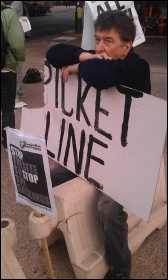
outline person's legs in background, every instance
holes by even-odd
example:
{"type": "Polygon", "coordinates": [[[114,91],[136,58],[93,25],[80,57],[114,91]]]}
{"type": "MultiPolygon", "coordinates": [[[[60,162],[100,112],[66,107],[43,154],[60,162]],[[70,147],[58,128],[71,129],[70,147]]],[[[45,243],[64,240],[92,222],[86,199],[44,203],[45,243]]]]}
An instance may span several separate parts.
{"type": "Polygon", "coordinates": [[[17,82],[16,93],[16,97],[25,97],[26,95],[24,91],[23,85],[22,72],[22,62],[18,61],[17,72],[17,82]]]}
{"type": "Polygon", "coordinates": [[[83,28],[82,23],[82,18],[80,19],[78,19],[78,31],[82,31],[83,28]]]}
{"type": "Polygon", "coordinates": [[[12,128],[15,128],[15,115],[14,110],[15,106],[16,90],[16,73],[10,72],[1,72],[1,103],[2,123],[2,144],[5,149],[7,149],[7,142],[6,131],[3,129],[8,126],[12,128]]]}
{"type": "Polygon", "coordinates": [[[103,229],[105,242],[105,253],[106,259],[110,269],[113,279],[122,279],[129,277],[130,272],[131,268],[131,253],[128,247],[128,232],[127,217],[128,217],[127,213],[123,211],[123,207],[111,198],[105,194],[101,192],[98,201],[98,212],[101,225],[103,229]]]}

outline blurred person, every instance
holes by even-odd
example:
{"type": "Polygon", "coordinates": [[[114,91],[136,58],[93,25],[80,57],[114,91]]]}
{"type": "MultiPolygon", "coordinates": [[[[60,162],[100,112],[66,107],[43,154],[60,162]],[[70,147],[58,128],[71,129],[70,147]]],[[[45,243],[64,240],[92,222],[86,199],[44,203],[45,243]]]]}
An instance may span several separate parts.
{"type": "MultiPolygon", "coordinates": [[[[17,69],[17,65],[18,61],[24,61],[26,56],[25,47],[25,38],[24,34],[23,29],[17,15],[13,9],[7,8],[2,11],[1,7],[1,16],[2,26],[4,33],[5,40],[7,43],[7,52],[5,65],[1,71],[1,101],[2,123],[2,144],[5,149],[7,149],[7,141],[6,132],[4,128],[8,126],[15,129],[15,116],[14,112],[15,104],[16,93],[17,69]]],[[[1,1],[1,6],[8,5],[10,1],[1,1]]]]}
{"type": "MultiPolygon", "coordinates": [[[[17,79],[16,96],[16,103],[19,102],[19,97],[25,97],[26,95],[24,91],[23,83],[22,72],[22,62],[20,61],[18,61],[17,70],[17,79]]],[[[23,5],[22,1],[11,1],[10,9],[11,7],[16,13],[18,17],[23,16],[23,5]]]]}
{"type": "Polygon", "coordinates": [[[83,16],[84,12],[83,5],[80,3],[79,2],[77,9],[77,19],[78,25],[77,23],[78,27],[77,25],[77,31],[82,31],[83,27],[83,16]]]}
{"type": "Polygon", "coordinates": [[[70,1],[65,1],[66,9],[69,5],[70,8],[70,1]]]}

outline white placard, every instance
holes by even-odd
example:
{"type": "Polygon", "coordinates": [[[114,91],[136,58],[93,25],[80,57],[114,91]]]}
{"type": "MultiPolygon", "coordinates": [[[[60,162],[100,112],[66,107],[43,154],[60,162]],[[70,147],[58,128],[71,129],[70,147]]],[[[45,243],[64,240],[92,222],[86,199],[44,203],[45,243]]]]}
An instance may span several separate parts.
{"type": "Polygon", "coordinates": [[[99,13],[102,13],[109,10],[118,10],[125,11],[125,13],[129,16],[133,18],[136,26],[136,35],[135,39],[133,43],[133,47],[134,47],[144,42],[145,40],[144,34],[140,25],[137,13],[134,6],[134,1],[85,1],[84,16],[84,26],[83,30],[82,43],[81,47],[86,50],[91,50],[95,48],[95,44],[94,33],[95,33],[94,28],[94,21],[97,17],[99,13]]]}
{"type": "Polygon", "coordinates": [[[45,70],[45,79],[47,82],[44,95],[45,107],[40,109],[31,109],[23,108],[21,123],[21,129],[34,133],[45,135],[48,153],[51,158],[107,194],[119,203],[144,220],[148,221],[150,214],[159,172],[166,131],[167,102],[163,100],[147,94],[139,92],[139,98],[134,98],[134,91],[126,87],[123,93],[123,87],[114,87],[107,90],[98,91],[88,85],[76,75],[70,75],[67,83],[64,85],[61,79],[59,70],[52,67],[48,68],[48,63],[45,70]]]}
{"type": "Polygon", "coordinates": [[[8,152],[10,168],[14,185],[15,186],[16,200],[19,203],[29,206],[33,209],[38,212],[52,217],[57,218],[56,206],[53,193],[48,160],[44,137],[37,135],[28,133],[20,130],[14,129],[7,127],[6,130],[7,134],[7,138],[8,152]]]}
{"type": "Polygon", "coordinates": [[[25,33],[31,30],[31,25],[29,20],[28,17],[24,16],[20,16],[19,19],[20,22],[22,26],[24,33],[25,33]]]}

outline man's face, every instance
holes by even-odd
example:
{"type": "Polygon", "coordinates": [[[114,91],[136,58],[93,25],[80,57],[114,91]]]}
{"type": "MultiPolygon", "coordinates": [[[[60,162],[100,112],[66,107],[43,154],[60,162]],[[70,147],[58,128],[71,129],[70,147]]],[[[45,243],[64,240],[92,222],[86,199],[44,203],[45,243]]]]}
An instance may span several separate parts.
{"type": "Polygon", "coordinates": [[[101,31],[97,30],[95,33],[95,50],[97,54],[106,53],[108,57],[112,57],[111,58],[116,60],[119,59],[124,59],[127,55],[132,46],[132,42],[125,42],[121,41],[121,40],[118,33],[117,33],[115,29],[111,29],[110,31],[101,31]]]}

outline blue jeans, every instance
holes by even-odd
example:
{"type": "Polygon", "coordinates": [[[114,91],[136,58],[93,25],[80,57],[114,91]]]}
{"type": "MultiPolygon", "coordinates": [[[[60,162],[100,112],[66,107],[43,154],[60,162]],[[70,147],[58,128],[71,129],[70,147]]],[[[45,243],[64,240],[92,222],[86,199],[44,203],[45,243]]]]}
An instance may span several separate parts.
{"type": "Polygon", "coordinates": [[[111,198],[104,193],[100,192],[98,203],[98,212],[101,225],[103,229],[105,241],[105,253],[106,259],[110,269],[113,276],[117,278],[123,277],[130,273],[131,265],[131,253],[128,247],[128,232],[127,217],[128,217],[127,213],[123,211],[123,207],[111,198]]]}
{"type": "Polygon", "coordinates": [[[3,144],[4,148],[7,148],[7,144],[6,131],[3,129],[8,126],[12,128],[15,128],[15,115],[14,110],[15,106],[16,90],[16,73],[10,72],[1,72],[1,102],[2,122],[2,146],[3,144]]]}
{"type": "Polygon", "coordinates": [[[22,74],[22,62],[18,61],[17,70],[17,81],[16,92],[18,96],[22,97],[24,94],[23,82],[22,79],[23,81],[22,74]]]}

